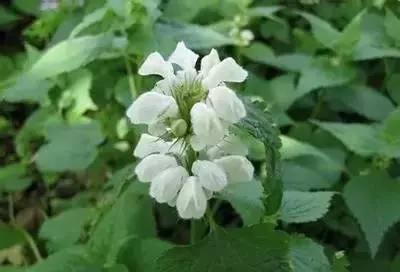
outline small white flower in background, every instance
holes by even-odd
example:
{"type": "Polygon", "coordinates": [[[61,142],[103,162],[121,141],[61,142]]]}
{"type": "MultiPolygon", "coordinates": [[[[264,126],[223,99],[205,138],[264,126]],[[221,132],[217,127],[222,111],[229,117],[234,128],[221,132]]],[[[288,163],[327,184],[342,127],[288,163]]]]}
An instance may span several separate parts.
{"type": "Polygon", "coordinates": [[[230,127],[246,116],[245,106],[233,90],[226,86],[225,82],[243,82],[249,74],[231,58],[221,60],[215,48],[200,60],[200,71],[195,70],[199,56],[185,46],[184,42],[180,42],[166,61],[157,51],[150,54],[139,69],[139,75],[157,75],[163,78],[155,84],[152,90],[139,96],[127,110],[127,116],[132,123],[147,125],[148,134],[143,133],[134,151],[134,156],[142,159],[136,167],[135,172],[139,180],[150,184],[150,196],[160,203],[166,203],[177,208],[180,217],[187,219],[192,218],[201,218],[205,213],[208,199],[232,182],[246,182],[253,179],[254,169],[246,157],[248,150],[238,137],[230,132],[230,127]]]}

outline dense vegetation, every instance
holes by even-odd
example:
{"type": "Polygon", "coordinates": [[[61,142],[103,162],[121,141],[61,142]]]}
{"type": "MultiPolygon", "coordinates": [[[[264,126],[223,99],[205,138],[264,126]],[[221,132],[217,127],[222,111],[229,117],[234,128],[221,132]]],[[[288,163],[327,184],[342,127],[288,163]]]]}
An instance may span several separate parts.
{"type": "Polygon", "coordinates": [[[400,2],[387,0],[312,1],[308,0],[198,0],[63,0],[56,9],[40,10],[40,0],[8,0],[0,3],[0,271],[58,272],[95,271],[123,272],[282,271],[308,272],[383,271],[400,271],[400,121],[400,2]],[[248,107],[248,117],[236,127],[250,150],[249,157],[256,169],[255,182],[234,184],[215,196],[206,219],[190,221],[179,219],[175,209],[154,202],[148,195],[148,186],[137,181],[133,171],[136,162],[132,152],[144,128],[129,124],[124,112],[135,98],[152,87],[157,77],[141,77],[136,72],[149,53],[157,51],[168,57],[180,40],[200,55],[207,55],[213,47],[224,57],[232,57],[250,73],[246,83],[234,86],[248,107]]]}

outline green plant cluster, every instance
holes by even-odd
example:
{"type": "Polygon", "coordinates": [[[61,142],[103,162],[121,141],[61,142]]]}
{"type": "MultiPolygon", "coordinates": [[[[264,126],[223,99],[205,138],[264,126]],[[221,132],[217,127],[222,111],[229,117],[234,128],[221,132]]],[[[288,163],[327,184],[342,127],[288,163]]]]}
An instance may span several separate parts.
{"type": "Polygon", "coordinates": [[[0,271],[53,272],[226,272],[260,271],[293,272],[400,271],[400,23],[400,2],[393,0],[256,0],[60,0],[57,10],[41,10],[41,0],[11,0],[0,3],[0,271]],[[125,111],[135,98],[152,87],[157,78],[138,76],[137,71],[149,52],[158,51],[167,57],[180,40],[202,56],[215,47],[223,57],[231,56],[250,73],[246,83],[235,87],[246,104],[248,115],[235,129],[249,147],[249,158],[256,167],[256,181],[232,184],[213,199],[206,219],[188,222],[180,219],[172,208],[154,203],[148,195],[148,186],[137,181],[133,173],[136,162],[132,152],[143,130],[140,126],[132,127],[125,116],[125,111]]]}

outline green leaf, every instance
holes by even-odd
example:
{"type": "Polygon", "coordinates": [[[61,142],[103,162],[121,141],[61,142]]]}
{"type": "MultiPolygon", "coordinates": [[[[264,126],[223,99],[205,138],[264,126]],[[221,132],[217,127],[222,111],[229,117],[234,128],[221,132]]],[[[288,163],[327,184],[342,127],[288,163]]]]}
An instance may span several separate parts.
{"type": "Polygon", "coordinates": [[[335,63],[335,61],[324,57],[320,57],[312,62],[301,71],[301,75],[299,81],[296,92],[297,92],[297,97],[300,97],[316,89],[321,88],[331,87],[343,85],[353,80],[357,75],[357,70],[353,66],[343,63],[335,63]]]}
{"type": "Polygon", "coordinates": [[[42,103],[48,100],[48,93],[55,85],[54,83],[46,80],[34,80],[27,77],[22,76],[12,85],[5,89],[0,95],[0,99],[9,102],[31,102],[42,103]]]}
{"type": "Polygon", "coordinates": [[[312,240],[305,237],[297,236],[291,238],[290,243],[290,247],[289,254],[290,258],[293,268],[292,272],[331,272],[331,267],[329,261],[324,252],[324,248],[320,245],[316,243],[312,240]]]}
{"type": "Polygon", "coordinates": [[[25,242],[25,239],[23,233],[18,229],[7,225],[2,223],[0,223],[0,250],[6,249],[15,245],[20,244],[25,242]]]}
{"type": "Polygon", "coordinates": [[[282,6],[259,6],[261,7],[256,7],[248,9],[247,14],[248,15],[252,17],[262,17],[271,18],[272,15],[283,8],[282,6]]]}
{"type": "Polygon", "coordinates": [[[27,14],[36,15],[40,12],[40,8],[41,0],[14,0],[12,1],[14,6],[21,11],[27,14]]]}
{"type": "Polygon", "coordinates": [[[104,272],[101,266],[97,264],[94,264],[86,254],[83,249],[79,248],[71,248],[59,252],[50,256],[44,261],[38,263],[32,267],[28,268],[26,272],[104,272]]]}
{"type": "Polygon", "coordinates": [[[338,251],[340,252],[336,252],[334,257],[333,259],[332,268],[332,272],[349,272],[348,268],[350,265],[350,264],[346,256],[343,251],[338,251]]]}
{"type": "Polygon", "coordinates": [[[345,27],[340,35],[336,41],[335,40],[334,48],[339,54],[346,55],[344,56],[351,55],[353,52],[355,47],[359,41],[361,36],[361,26],[363,15],[364,15],[366,10],[363,10],[353,18],[351,22],[345,27]]]}
{"type": "Polygon", "coordinates": [[[155,236],[155,222],[152,213],[152,202],[149,198],[147,192],[143,193],[140,186],[144,185],[136,182],[131,185],[116,201],[114,205],[104,214],[92,233],[89,243],[89,250],[93,256],[107,264],[114,264],[118,254],[122,249],[131,239],[136,237],[141,238],[151,238],[155,236]]]}
{"type": "Polygon", "coordinates": [[[20,19],[20,17],[10,10],[6,8],[2,5],[0,5],[0,26],[5,25],[11,24],[20,19]]]}
{"type": "Polygon", "coordinates": [[[197,244],[186,247],[176,247],[166,252],[158,261],[158,271],[167,272],[204,272],[202,271],[214,272],[231,271],[231,272],[254,271],[272,271],[277,272],[290,271],[289,263],[287,258],[288,248],[288,238],[286,234],[274,230],[270,225],[255,225],[255,226],[234,230],[227,231],[219,228],[208,237],[197,244]]]}
{"type": "Polygon", "coordinates": [[[400,184],[385,173],[381,172],[373,172],[368,175],[355,177],[347,183],[344,189],[343,194],[346,203],[349,208],[358,221],[366,237],[372,256],[375,256],[386,231],[395,223],[400,220],[400,214],[398,211],[398,205],[400,202],[400,184]]]}
{"type": "Polygon", "coordinates": [[[384,122],[383,132],[383,136],[386,141],[390,144],[399,144],[400,142],[400,108],[398,108],[392,112],[384,122]]]}
{"type": "Polygon", "coordinates": [[[88,167],[97,156],[97,145],[102,142],[104,138],[101,131],[100,125],[96,122],[90,122],[92,123],[72,125],[71,126],[63,125],[54,125],[49,128],[47,132],[47,138],[49,142],[41,147],[35,156],[35,161],[41,171],[58,172],[70,170],[82,170],[88,167]]]}
{"type": "Polygon", "coordinates": [[[400,147],[396,147],[392,146],[385,141],[381,134],[380,128],[375,125],[357,124],[359,123],[348,124],[328,122],[322,122],[314,121],[313,123],[317,125],[321,128],[329,132],[338,139],[350,150],[362,156],[366,157],[380,154],[391,158],[400,157],[400,147]]]}
{"type": "Polygon", "coordinates": [[[157,272],[156,265],[157,259],[162,256],[165,252],[173,247],[172,245],[168,243],[161,240],[155,239],[142,239],[132,238],[129,242],[124,245],[120,251],[117,258],[117,262],[126,265],[129,269],[129,271],[142,272],[157,272]]]}
{"type": "Polygon", "coordinates": [[[245,225],[252,225],[260,222],[265,210],[264,205],[262,200],[263,194],[263,188],[262,184],[258,181],[254,180],[255,181],[238,183],[228,185],[220,194],[223,199],[231,203],[234,208],[239,214],[243,220],[245,225]]]}
{"type": "Polygon", "coordinates": [[[217,4],[215,0],[207,0],[199,1],[194,4],[192,0],[172,0],[167,2],[163,15],[164,16],[169,18],[173,20],[184,22],[189,22],[199,14],[203,9],[210,8],[217,4]]]}
{"type": "Polygon", "coordinates": [[[400,45],[400,20],[391,10],[387,8],[386,10],[386,14],[384,20],[384,25],[386,32],[394,41],[400,45]]]}
{"type": "Polygon", "coordinates": [[[287,223],[299,223],[312,222],[317,220],[324,216],[328,212],[331,200],[335,193],[333,192],[311,192],[289,191],[285,191],[283,195],[282,205],[281,210],[281,220],[287,223]]]}
{"type": "Polygon", "coordinates": [[[169,43],[173,45],[180,41],[184,41],[188,48],[194,49],[207,49],[226,45],[233,44],[233,39],[217,32],[210,28],[205,26],[196,25],[188,24],[164,24],[158,23],[156,25],[156,29],[157,36],[161,39],[158,44],[163,45],[163,43],[169,43]]]}
{"type": "Polygon", "coordinates": [[[84,66],[99,57],[104,52],[112,46],[112,36],[109,34],[101,34],[96,36],[85,36],[66,40],[59,43],[47,50],[32,67],[27,76],[38,80],[56,76],[63,73],[71,71],[84,66]]]}
{"type": "Polygon", "coordinates": [[[390,75],[386,83],[386,88],[391,98],[399,105],[400,105],[400,90],[399,92],[400,86],[400,74],[398,73],[394,73],[390,75]]]}
{"type": "Polygon", "coordinates": [[[107,7],[104,7],[97,9],[90,13],[86,15],[78,25],[72,30],[70,34],[70,38],[74,38],[76,36],[84,30],[89,27],[96,23],[101,21],[105,16],[108,10],[108,8],[107,7]]]}
{"type": "Polygon", "coordinates": [[[26,166],[20,163],[11,164],[0,168],[0,192],[16,192],[21,191],[25,189],[31,185],[32,179],[25,176],[26,174],[26,166]]]}
{"type": "Polygon", "coordinates": [[[93,210],[88,208],[78,208],[74,209],[71,209],[61,213],[49,219],[47,219],[41,227],[39,235],[42,239],[47,240],[48,248],[52,251],[58,251],[73,245],[80,239],[82,231],[84,226],[88,221],[91,217],[93,210]],[[64,227],[68,225],[68,228],[64,227]]]}
{"type": "Polygon", "coordinates": [[[385,96],[382,93],[367,87],[368,86],[346,86],[344,87],[336,88],[327,92],[326,97],[328,101],[332,101],[334,107],[336,103],[344,106],[344,110],[347,111],[356,112],[372,120],[380,121],[384,119],[394,110],[394,106],[392,102],[385,96]]]}

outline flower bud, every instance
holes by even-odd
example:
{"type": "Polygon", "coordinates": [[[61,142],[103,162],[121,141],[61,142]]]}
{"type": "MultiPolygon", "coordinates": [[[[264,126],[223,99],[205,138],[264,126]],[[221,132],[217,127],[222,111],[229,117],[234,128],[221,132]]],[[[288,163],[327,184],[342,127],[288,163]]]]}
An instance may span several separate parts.
{"type": "Polygon", "coordinates": [[[187,126],[188,128],[186,121],[182,119],[178,119],[178,120],[173,121],[171,125],[171,130],[173,134],[177,137],[182,137],[186,134],[187,130],[187,126]]]}

